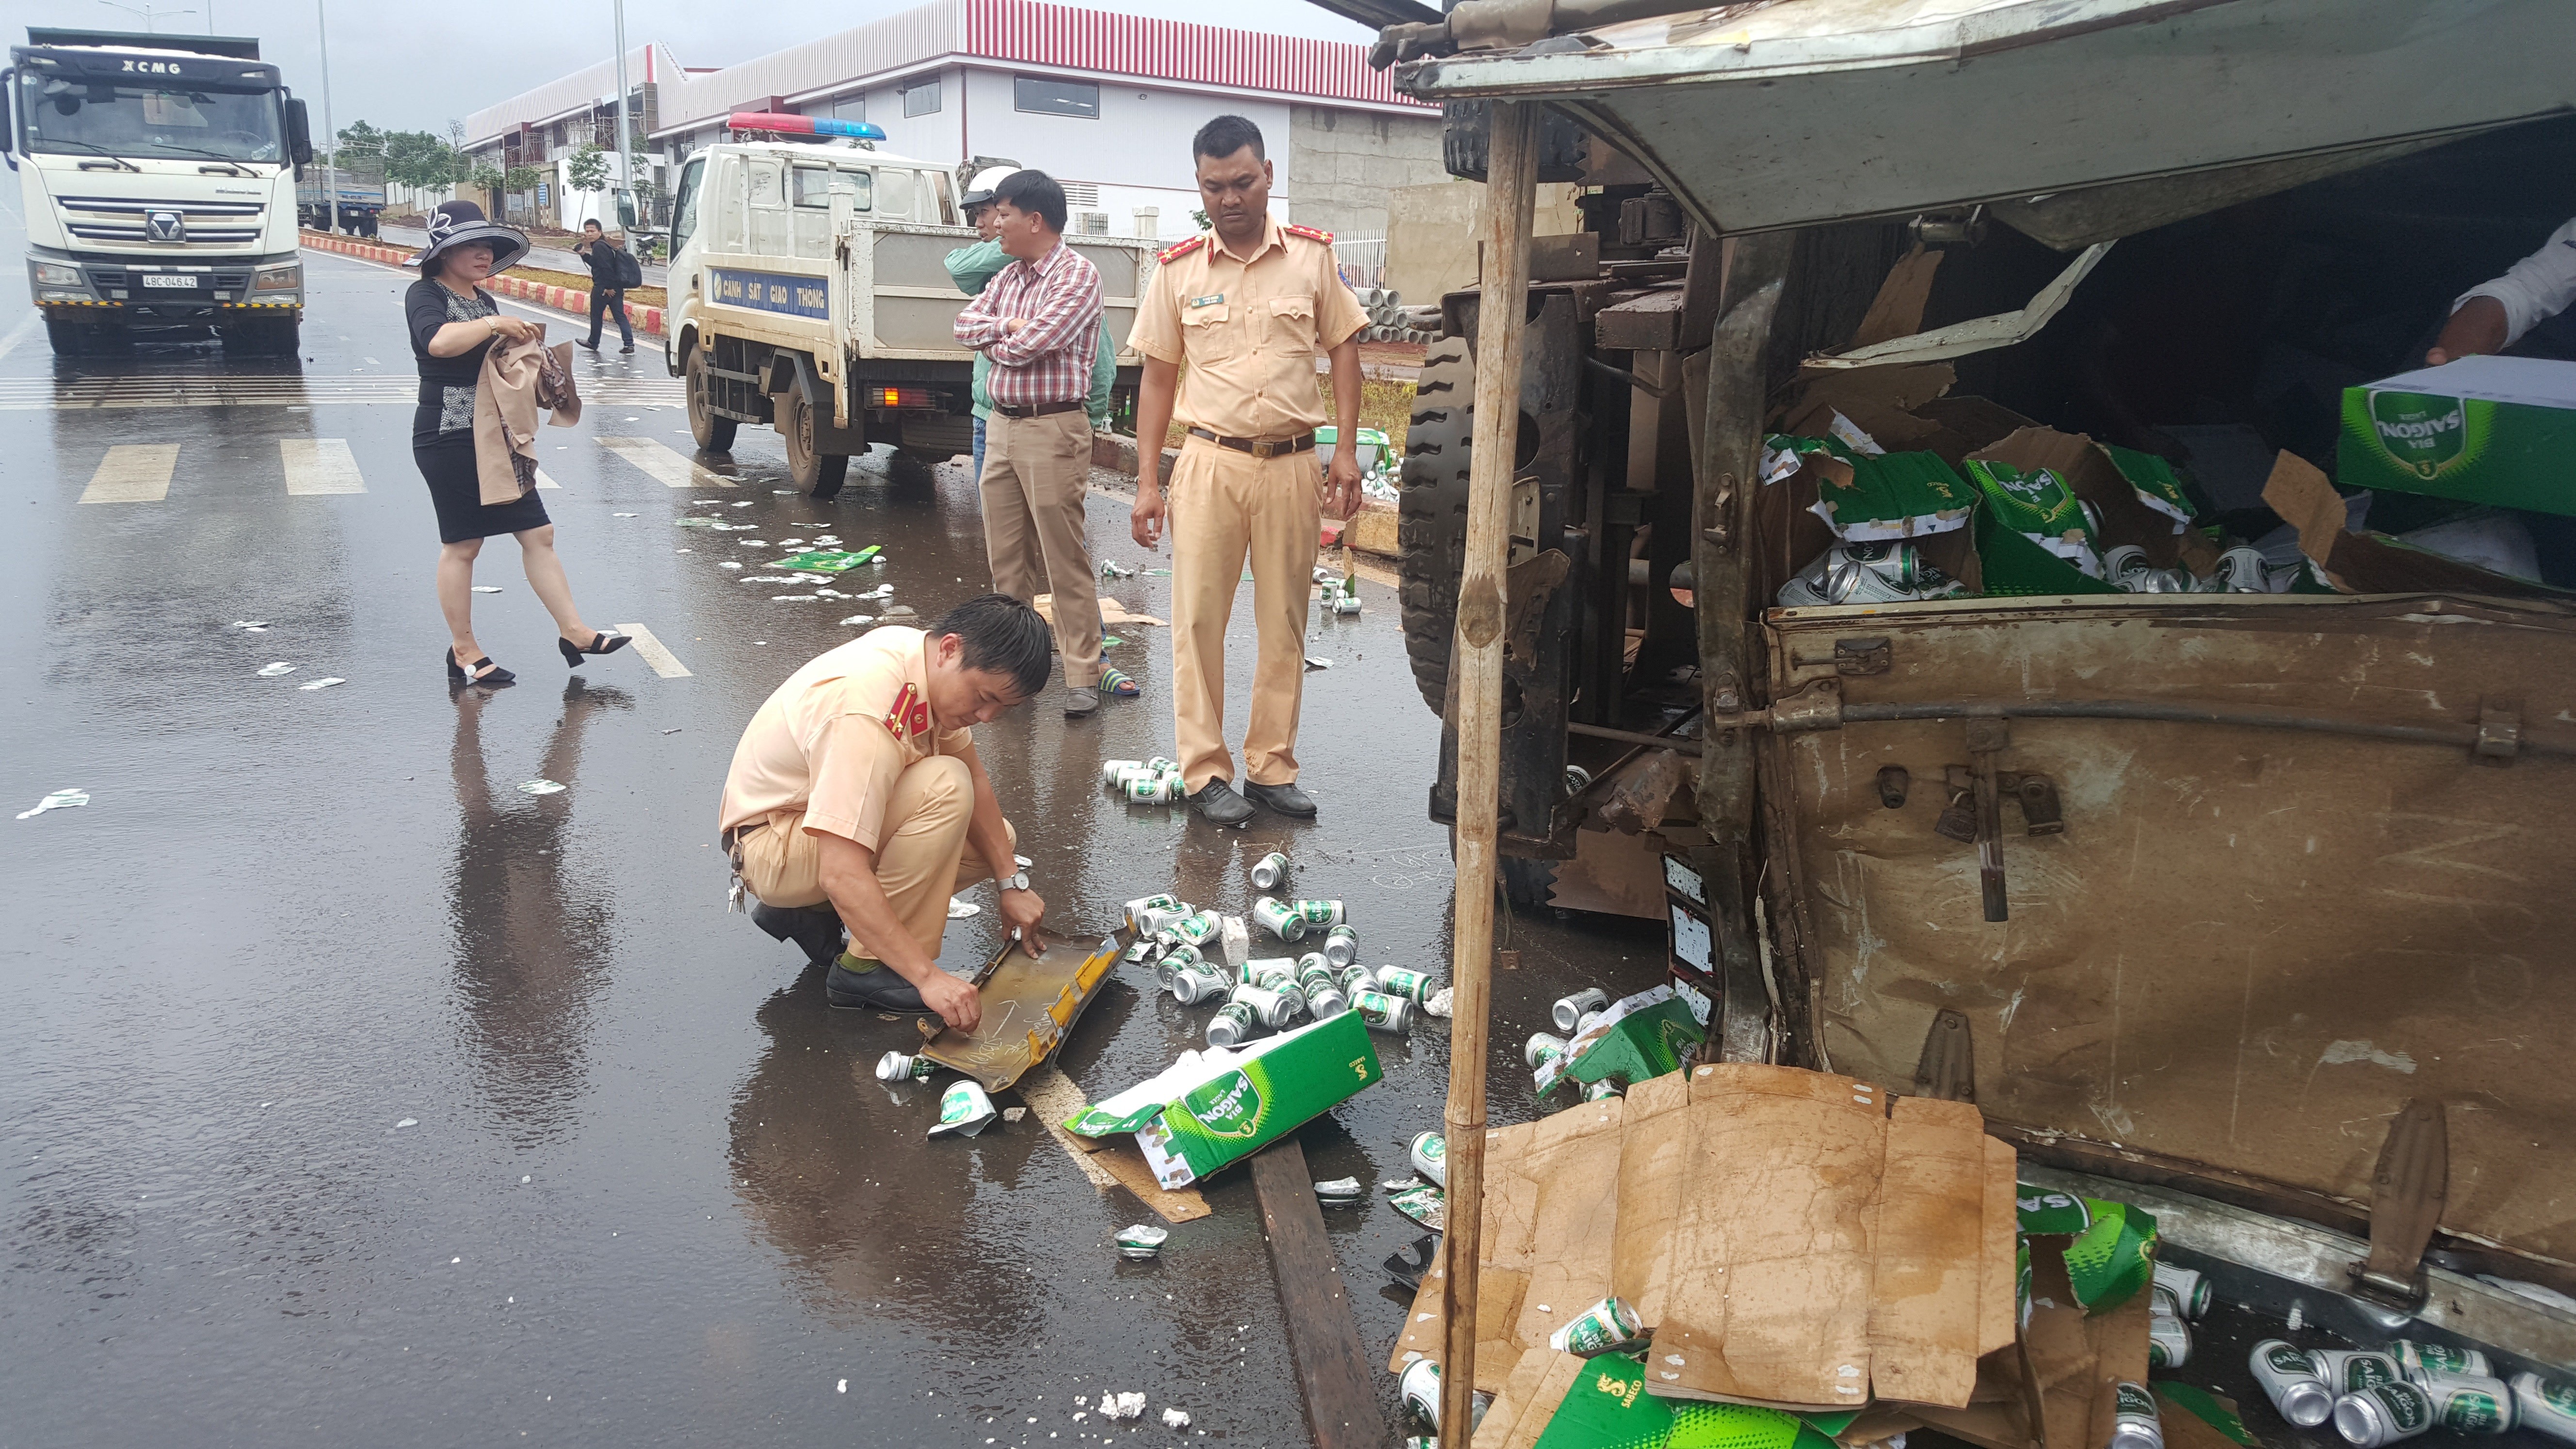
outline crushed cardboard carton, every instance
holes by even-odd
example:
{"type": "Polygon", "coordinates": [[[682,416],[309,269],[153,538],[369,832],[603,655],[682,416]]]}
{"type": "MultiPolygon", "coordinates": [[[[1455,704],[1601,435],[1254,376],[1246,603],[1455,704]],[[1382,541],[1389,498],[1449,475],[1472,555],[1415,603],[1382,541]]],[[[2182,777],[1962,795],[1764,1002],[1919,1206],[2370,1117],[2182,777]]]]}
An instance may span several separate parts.
{"type": "Polygon", "coordinates": [[[2347,504],[2321,470],[2286,450],[2279,454],[2263,493],[2265,504],[2296,529],[2300,550],[2336,588],[2346,593],[2372,594],[2432,592],[2517,599],[2569,599],[2571,592],[2500,574],[2375,533],[2349,531],[2347,504]]]}
{"type": "Polygon", "coordinates": [[[1231,1050],[1222,1048],[1186,1053],[1170,1068],[1143,1083],[1088,1107],[1063,1124],[1069,1132],[1089,1138],[1132,1133],[1161,1186],[1173,1189],[1191,1184],[1272,1142],[1381,1078],[1381,1070],[1364,1022],[1354,1013],[1344,1013],[1231,1050]]]}

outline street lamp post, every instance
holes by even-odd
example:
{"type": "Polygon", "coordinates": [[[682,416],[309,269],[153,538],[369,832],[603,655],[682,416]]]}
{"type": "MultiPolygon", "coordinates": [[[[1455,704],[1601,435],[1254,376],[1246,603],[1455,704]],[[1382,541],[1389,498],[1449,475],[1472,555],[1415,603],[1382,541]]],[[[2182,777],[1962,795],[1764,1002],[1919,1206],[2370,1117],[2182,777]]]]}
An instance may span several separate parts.
{"type": "MultiPolygon", "coordinates": [[[[141,16],[145,21],[148,33],[157,33],[157,18],[198,13],[193,9],[165,9],[147,4],[140,6],[121,3],[117,0],[100,0],[100,3],[141,16]]],[[[208,12],[211,35],[211,5],[208,12]]]]}
{"type": "Polygon", "coordinates": [[[326,147],[324,153],[324,179],[328,210],[327,215],[328,231],[338,233],[336,170],[336,132],[333,127],[327,54],[327,17],[325,0],[316,0],[317,16],[317,39],[321,54],[322,93],[326,147]]]}
{"type": "MultiPolygon", "coordinates": [[[[635,198],[633,163],[630,140],[629,95],[626,61],[627,49],[623,17],[623,0],[612,0],[614,21],[616,100],[615,106],[619,163],[619,185],[627,201],[618,218],[621,230],[640,223],[639,215],[631,223],[626,213],[639,209],[635,198]]],[[[632,248],[635,239],[630,236],[627,244],[632,248]]]]}

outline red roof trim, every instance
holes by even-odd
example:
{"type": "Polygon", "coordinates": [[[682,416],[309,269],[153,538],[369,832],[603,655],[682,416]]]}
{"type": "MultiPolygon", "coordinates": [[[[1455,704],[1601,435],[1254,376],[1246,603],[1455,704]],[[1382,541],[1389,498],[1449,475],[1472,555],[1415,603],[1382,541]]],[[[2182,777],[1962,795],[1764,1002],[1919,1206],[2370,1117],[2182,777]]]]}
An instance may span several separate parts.
{"type": "Polygon", "coordinates": [[[1369,70],[1362,45],[1275,35],[1022,0],[965,0],[965,56],[1013,63],[1056,66],[1146,78],[1385,105],[1421,106],[1392,90],[1390,73],[1369,70]]]}

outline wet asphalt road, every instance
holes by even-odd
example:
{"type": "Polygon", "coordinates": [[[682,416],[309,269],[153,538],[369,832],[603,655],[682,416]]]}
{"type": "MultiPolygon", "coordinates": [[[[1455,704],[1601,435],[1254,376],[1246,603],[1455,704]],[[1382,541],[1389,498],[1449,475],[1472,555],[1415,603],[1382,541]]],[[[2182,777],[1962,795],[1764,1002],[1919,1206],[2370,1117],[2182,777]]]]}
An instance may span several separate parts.
{"type": "MultiPolygon", "coordinates": [[[[1098,1193],[1034,1120],[927,1142],[936,1090],[880,1086],[869,1068],[911,1025],[824,1008],[818,976],[725,907],[714,804],[738,728],[774,684],[875,605],[781,601],[716,562],[823,531],[886,547],[895,597],[930,619],[985,578],[972,490],[961,466],[900,489],[869,459],[835,503],[785,495],[775,434],[746,426],[721,486],[668,487],[597,440],[639,437],[687,453],[678,390],[652,350],[581,364],[591,408],[579,426],[543,435],[561,550],[590,620],[647,625],[689,674],[665,678],[633,650],[567,672],[506,538],[483,554],[477,632],[518,686],[455,699],[438,671],[434,520],[407,450],[412,380],[393,271],[316,253],[301,364],[228,361],[211,341],[58,364],[26,318],[20,229],[1,215],[0,606],[15,624],[0,732],[9,815],[66,786],[92,803],[2,824],[9,930],[0,981],[0,1445],[549,1442],[1020,1445],[1173,1438],[1159,1411],[1185,1408],[1196,1439],[1257,1446],[1306,1442],[1270,1266],[1245,1173],[1213,1181],[1214,1217],[1178,1226],[1159,1261],[1121,1260],[1110,1234],[1149,1215],[1122,1192],[1098,1193]],[[177,445],[161,501],[80,503],[112,446],[177,445]],[[282,442],[344,439],[364,492],[289,494],[282,442]],[[1074,1418],[1079,1398],[1145,1391],[1143,1427],[1074,1418]],[[673,527],[703,497],[759,531],[734,535],[673,527]]],[[[1098,762],[1170,751],[1167,630],[1136,628],[1110,656],[1147,690],[1083,723],[1028,710],[977,732],[1054,923],[1103,931],[1123,900],[1161,890],[1240,912],[1251,860],[1286,848],[1301,892],[1345,899],[1369,960],[1446,970],[1453,868],[1422,806],[1438,735],[1407,674],[1390,590],[1364,584],[1365,615],[1318,625],[1302,745],[1322,821],[1221,833],[1166,809],[1130,809],[1097,787],[1098,762]]],[[[1659,978],[1660,930],[1592,919],[1512,923],[1523,968],[1497,981],[1493,1120],[1532,1115],[1516,1044],[1572,984],[1638,988],[1659,978]]],[[[1316,1176],[1404,1177],[1404,1142],[1439,1119],[1448,1069],[1444,1027],[1378,1043],[1387,1078],[1304,1133],[1316,1176]]],[[[1196,1042],[1205,1016],[1130,978],[1109,987],[1059,1056],[1094,1096],[1132,1084],[1196,1042]]],[[[1383,1199],[1329,1219],[1371,1356],[1384,1355],[1403,1317],[1375,1265],[1418,1234],[1383,1199]]],[[[1095,498],[1090,533],[1100,556],[1157,567],[1126,538],[1125,507],[1095,498]]],[[[963,971],[994,945],[988,887],[943,957],[963,971]]],[[[1129,609],[1168,618],[1168,579],[1145,575],[1107,587],[1129,609]]],[[[1244,624],[1231,718],[1244,709],[1250,625],[1244,624]]]]}

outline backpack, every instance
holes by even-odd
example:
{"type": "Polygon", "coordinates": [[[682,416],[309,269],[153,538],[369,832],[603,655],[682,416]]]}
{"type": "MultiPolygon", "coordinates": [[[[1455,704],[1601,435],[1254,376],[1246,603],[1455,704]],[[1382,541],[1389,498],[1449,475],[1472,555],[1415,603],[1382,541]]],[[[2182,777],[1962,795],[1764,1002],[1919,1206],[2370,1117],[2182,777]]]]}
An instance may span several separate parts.
{"type": "Polygon", "coordinates": [[[615,256],[618,284],[621,288],[641,286],[644,280],[640,263],[632,251],[621,248],[616,250],[615,256]]]}

